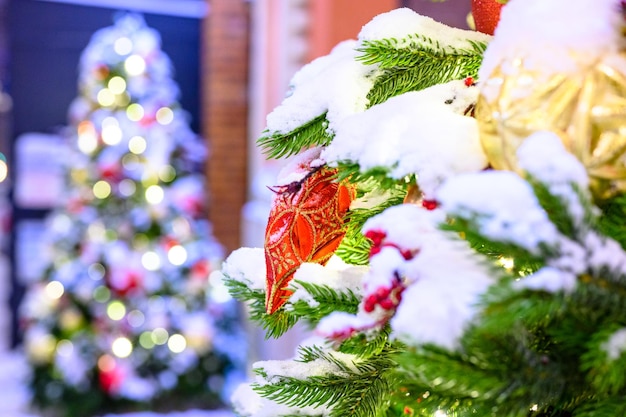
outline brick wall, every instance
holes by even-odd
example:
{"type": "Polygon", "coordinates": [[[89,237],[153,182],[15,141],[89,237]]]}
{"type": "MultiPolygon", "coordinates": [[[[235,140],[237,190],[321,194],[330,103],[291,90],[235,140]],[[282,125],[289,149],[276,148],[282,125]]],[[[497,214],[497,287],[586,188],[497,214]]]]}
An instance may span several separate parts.
{"type": "Polygon", "coordinates": [[[229,252],[240,246],[241,226],[241,211],[246,199],[247,179],[247,99],[249,20],[248,2],[241,0],[211,0],[210,5],[210,13],[203,26],[202,79],[202,110],[203,118],[202,134],[207,138],[211,152],[207,165],[208,184],[210,200],[209,216],[214,228],[214,234],[229,252]]]}

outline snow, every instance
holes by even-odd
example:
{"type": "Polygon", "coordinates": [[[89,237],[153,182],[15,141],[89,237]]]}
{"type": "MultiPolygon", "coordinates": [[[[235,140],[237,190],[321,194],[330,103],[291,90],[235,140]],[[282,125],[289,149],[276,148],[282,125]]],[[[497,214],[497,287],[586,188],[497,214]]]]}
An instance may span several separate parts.
{"type": "Polygon", "coordinates": [[[421,15],[408,8],[401,8],[377,15],[361,29],[358,37],[359,41],[371,41],[379,39],[393,39],[408,42],[408,38],[414,42],[420,40],[413,37],[417,34],[437,41],[438,46],[449,52],[456,50],[471,48],[471,42],[488,42],[491,37],[483,33],[455,28],[442,24],[427,16],[421,15]]]}
{"type": "Polygon", "coordinates": [[[215,271],[211,274],[220,274],[237,281],[244,283],[250,288],[256,290],[261,290],[265,291],[266,285],[265,283],[266,277],[265,254],[263,248],[251,248],[243,247],[232,252],[223,263],[221,271],[215,271]]]}
{"type": "Polygon", "coordinates": [[[380,282],[380,276],[385,277],[395,270],[399,276],[405,277],[407,287],[403,294],[403,299],[390,322],[392,329],[392,337],[411,344],[433,343],[449,349],[455,349],[462,334],[477,312],[478,297],[494,282],[490,270],[484,262],[471,251],[467,243],[456,238],[451,234],[439,230],[438,226],[443,220],[443,213],[436,211],[429,211],[415,205],[406,204],[389,208],[379,215],[369,219],[363,230],[383,230],[386,234],[386,239],[405,249],[409,249],[416,254],[413,258],[399,262],[381,252],[372,258],[370,275],[366,279],[366,288],[376,288],[380,282]]]}
{"type": "MultiPolygon", "coordinates": [[[[597,63],[602,57],[617,53],[623,46],[623,39],[618,26],[621,22],[618,1],[614,0],[510,0],[502,10],[499,24],[496,29],[494,37],[487,48],[479,74],[479,80],[487,79],[500,64],[505,75],[519,71],[520,66],[539,78],[543,76],[548,77],[557,73],[574,73],[584,67],[597,63]]],[[[498,85],[487,85],[484,92],[487,97],[493,97],[498,89],[498,85]]],[[[533,81],[533,83],[542,83],[541,78],[533,81]]],[[[526,88],[529,93],[533,88],[526,88]]]]}
{"type": "Polygon", "coordinates": [[[302,300],[314,308],[318,304],[299,282],[321,285],[328,287],[339,293],[346,293],[351,292],[357,294],[362,294],[362,278],[369,268],[365,266],[356,266],[347,264],[337,256],[333,255],[330,259],[327,264],[323,266],[316,263],[303,263],[294,274],[294,278],[289,287],[295,292],[290,296],[288,304],[292,304],[302,300]]]}
{"type": "Polygon", "coordinates": [[[487,167],[487,160],[480,143],[476,119],[463,114],[478,98],[478,87],[464,85],[464,80],[458,80],[414,92],[410,92],[391,98],[360,113],[347,117],[337,124],[334,140],[322,151],[321,157],[331,165],[345,160],[358,163],[362,172],[381,167],[388,168],[390,178],[401,179],[416,172],[419,186],[427,197],[432,196],[436,187],[445,179],[461,172],[478,171],[487,167]]]}
{"type": "Polygon", "coordinates": [[[480,173],[468,174],[452,178],[443,185],[437,192],[437,198],[443,210],[447,213],[475,221],[482,234],[491,240],[514,243],[534,254],[540,254],[540,244],[555,245],[559,238],[558,231],[538,202],[536,197],[530,185],[517,174],[509,171],[490,171],[480,173]]]}
{"type": "Polygon", "coordinates": [[[609,360],[613,361],[619,358],[623,353],[626,349],[626,328],[622,328],[613,333],[609,338],[603,345],[602,347],[607,353],[609,360]]]}
{"type": "Polygon", "coordinates": [[[287,133],[323,114],[328,111],[329,128],[333,128],[334,120],[340,120],[346,115],[364,110],[367,104],[366,96],[373,84],[373,77],[367,77],[372,70],[356,60],[355,40],[341,42],[332,50],[330,54],[316,59],[302,68],[293,78],[291,82],[291,94],[266,117],[266,127],[270,134],[281,134],[287,133]]]}
{"type": "Polygon", "coordinates": [[[288,415],[311,416],[315,416],[328,417],[330,410],[325,407],[291,407],[277,403],[262,397],[252,389],[251,384],[241,384],[238,388],[233,397],[233,404],[238,416],[245,417],[272,417],[288,415]]]}

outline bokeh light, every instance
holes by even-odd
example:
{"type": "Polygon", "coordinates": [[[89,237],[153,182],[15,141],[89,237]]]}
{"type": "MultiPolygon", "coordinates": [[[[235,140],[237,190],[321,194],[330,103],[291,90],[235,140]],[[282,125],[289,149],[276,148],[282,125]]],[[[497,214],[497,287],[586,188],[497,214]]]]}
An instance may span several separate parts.
{"type": "Polygon", "coordinates": [[[117,39],[116,39],[114,43],[114,51],[119,55],[123,55],[121,56],[127,55],[131,53],[133,48],[133,44],[131,40],[127,37],[121,37],[117,39]]]}
{"type": "Polygon", "coordinates": [[[129,141],[128,146],[130,151],[134,154],[141,154],[146,150],[147,144],[146,139],[141,136],[133,136],[129,141]]]}
{"type": "Polygon", "coordinates": [[[115,300],[109,303],[107,307],[107,316],[112,320],[117,321],[121,320],[125,317],[126,313],[126,307],[121,301],[115,300]]]}
{"type": "Polygon", "coordinates": [[[164,193],[163,188],[157,185],[152,185],[147,188],[145,192],[145,197],[148,203],[153,204],[157,204],[161,202],[164,197],[164,193]]]}
{"type": "Polygon", "coordinates": [[[131,55],[125,60],[124,67],[127,73],[132,76],[142,75],[145,71],[146,65],[145,60],[141,56],[137,55],[131,55]]]}
{"type": "Polygon", "coordinates": [[[158,270],[161,266],[161,260],[159,256],[156,252],[152,251],[148,251],[143,254],[141,259],[143,267],[150,271],[154,271],[158,270]]]}
{"type": "Polygon", "coordinates": [[[52,299],[57,299],[61,298],[64,293],[65,290],[63,284],[60,282],[55,280],[48,283],[45,288],[45,292],[48,297],[52,299]]]}
{"type": "Polygon", "coordinates": [[[162,125],[166,125],[170,124],[173,120],[174,118],[174,114],[172,110],[170,108],[166,107],[161,107],[163,108],[158,109],[155,116],[158,123],[162,125]]]}
{"type": "Polygon", "coordinates": [[[167,343],[170,350],[175,353],[180,353],[184,351],[187,345],[186,339],[181,335],[179,334],[172,334],[174,335],[170,336],[167,343]]]}
{"type": "Polygon", "coordinates": [[[133,350],[132,342],[128,338],[124,337],[117,337],[113,342],[111,346],[111,350],[116,357],[123,358],[129,357],[133,350]]]}
{"type": "Polygon", "coordinates": [[[96,198],[100,199],[104,199],[108,197],[111,193],[111,187],[109,183],[103,180],[99,180],[101,181],[96,182],[93,187],[93,193],[96,198]]]}

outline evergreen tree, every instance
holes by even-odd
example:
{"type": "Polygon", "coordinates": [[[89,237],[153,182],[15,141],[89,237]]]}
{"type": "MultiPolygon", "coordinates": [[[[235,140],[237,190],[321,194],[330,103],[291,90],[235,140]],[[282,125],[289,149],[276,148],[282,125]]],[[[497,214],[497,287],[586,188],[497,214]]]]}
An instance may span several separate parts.
{"type": "Polygon", "coordinates": [[[232,253],[221,268],[233,295],[249,304],[252,319],[262,325],[271,337],[279,336],[300,320],[310,326],[316,336],[303,342],[293,360],[255,362],[256,380],[239,388],[233,400],[238,416],[355,416],[606,417],[626,414],[626,345],[624,203],[624,95],[626,88],[622,2],[611,0],[512,0],[505,4],[495,37],[448,27],[404,8],[382,14],[363,27],[357,40],[341,43],[330,54],[309,64],[294,76],[289,96],[269,116],[260,144],[271,158],[293,156],[276,181],[264,248],[242,248],[232,253]]]}
{"type": "Polygon", "coordinates": [[[30,383],[35,405],[65,416],[86,416],[119,409],[166,409],[219,406],[243,359],[243,340],[236,307],[220,280],[209,280],[210,274],[223,258],[223,249],[213,236],[206,212],[207,202],[202,166],[208,157],[206,147],[189,126],[187,115],[177,102],[179,91],[172,77],[171,61],[160,48],[160,36],[137,14],[120,15],[113,26],[97,30],[80,58],[79,93],[69,110],[66,205],[54,210],[46,220],[48,263],[41,280],[30,285],[20,313],[23,325],[25,350],[33,372],[30,383]]]}

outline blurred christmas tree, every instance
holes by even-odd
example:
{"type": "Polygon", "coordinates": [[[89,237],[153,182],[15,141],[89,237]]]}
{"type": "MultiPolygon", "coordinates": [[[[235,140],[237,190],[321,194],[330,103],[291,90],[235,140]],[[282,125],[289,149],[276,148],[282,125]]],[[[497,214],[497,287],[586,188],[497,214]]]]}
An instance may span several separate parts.
{"type": "Polygon", "coordinates": [[[67,205],[54,211],[46,222],[50,260],[42,280],[31,285],[21,308],[25,350],[33,370],[31,385],[36,406],[72,416],[85,416],[116,409],[214,407],[221,404],[221,396],[243,363],[244,345],[236,307],[222,283],[208,278],[223,257],[221,246],[214,240],[206,214],[206,195],[202,170],[208,154],[202,142],[189,128],[187,115],[177,103],[178,89],[172,78],[170,60],[160,48],[160,36],[138,15],[120,15],[113,26],[96,31],[81,57],[78,96],[70,107],[68,135],[71,140],[67,156],[68,194],[67,205]]]}
{"type": "MultiPolygon", "coordinates": [[[[260,144],[271,158],[295,156],[278,177],[263,249],[242,248],[231,254],[221,268],[233,295],[249,303],[253,319],[263,325],[269,336],[279,336],[300,319],[315,329],[315,336],[303,342],[294,360],[256,362],[256,380],[241,386],[232,400],[240,416],[398,416],[589,417],[626,415],[626,261],[624,225],[626,178],[626,72],[624,2],[613,0],[510,0],[504,7],[494,36],[447,27],[404,8],[382,14],[363,27],[357,40],[341,43],[329,54],[304,67],[293,79],[290,95],[270,114],[260,144]]],[[[493,3],[489,10],[501,11],[495,0],[474,0],[478,4],[493,3]]]]}

